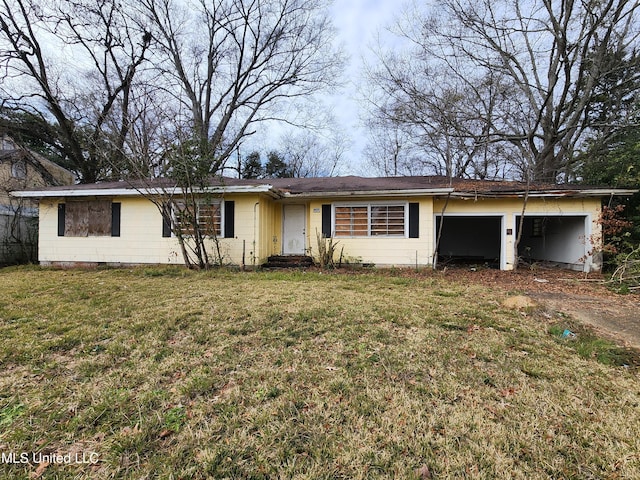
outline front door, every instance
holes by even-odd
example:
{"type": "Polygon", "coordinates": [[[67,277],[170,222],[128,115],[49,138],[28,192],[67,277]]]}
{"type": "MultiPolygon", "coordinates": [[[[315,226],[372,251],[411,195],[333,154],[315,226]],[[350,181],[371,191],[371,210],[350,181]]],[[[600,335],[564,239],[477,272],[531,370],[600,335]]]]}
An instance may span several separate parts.
{"type": "Polygon", "coordinates": [[[284,205],[283,210],[283,255],[301,255],[305,254],[305,205],[284,205]]]}

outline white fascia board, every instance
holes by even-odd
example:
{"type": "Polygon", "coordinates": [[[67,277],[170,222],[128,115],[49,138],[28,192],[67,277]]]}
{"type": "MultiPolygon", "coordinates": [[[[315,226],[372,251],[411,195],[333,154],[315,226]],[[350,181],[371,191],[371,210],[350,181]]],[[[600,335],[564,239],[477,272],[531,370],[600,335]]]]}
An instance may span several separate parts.
{"type": "MultiPolygon", "coordinates": [[[[153,194],[151,189],[134,189],[123,188],[119,189],[75,189],[53,190],[41,190],[19,191],[10,192],[12,196],[24,198],[41,198],[64,197],[109,196],[137,196],[145,194],[153,194]]],[[[157,189],[157,193],[163,192],[161,189],[157,189]]]]}
{"type": "MultiPolygon", "coordinates": [[[[164,188],[154,187],[152,188],[142,188],[138,189],[132,188],[104,189],[79,189],[45,190],[17,191],[11,192],[11,196],[25,198],[82,197],[106,196],[110,197],[123,196],[151,196],[174,195],[180,195],[184,193],[183,189],[175,187],[170,187],[164,188]]],[[[213,187],[202,189],[194,189],[194,193],[228,194],[229,193],[269,193],[274,194],[271,185],[260,185],[256,186],[213,187]]]]}
{"type": "MultiPolygon", "coordinates": [[[[589,190],[572,190],[540,191],[529,192],[528,196],[531,198],[560,198],[564,197],[575,198],[594,197],[623,196],[632,196],[640,190],[620,189],[591,189],[589,190]]],[[[467,199],[482,198],[497,198],[520,197],[524,198],[527,195],[525,191],[520,191],[516,192],[492,193],[457,192],[453,193],[452,197],[467,199]]]]}
{"type": "Polygon", "coordinates": [[[439,189],[423,189],[401,190],[385,190],[363,191],[312,192],[300,193],[294,193],[284,192],[284,198],[344,198],[373,197],[396,197],[419,196],[434,196],[452,193],[455,190],[452,188],[443,188],[439,189]]]}
{"type": "Polygon", "coordinates": [[[640,190],[634,189],[593,189],[589,190],[583,190],[579,193],[590,196],[631,196],[639,192],[640,190]]]}

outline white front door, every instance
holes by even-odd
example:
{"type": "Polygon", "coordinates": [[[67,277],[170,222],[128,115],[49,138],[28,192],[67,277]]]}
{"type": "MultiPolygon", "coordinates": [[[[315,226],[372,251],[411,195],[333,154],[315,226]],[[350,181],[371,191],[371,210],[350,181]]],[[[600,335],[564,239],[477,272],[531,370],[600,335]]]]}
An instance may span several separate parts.
{"type": "Polygon", "coordinates": [[[305,205],[284,205],[283,210],[283,255],[303,255],[305,252],[305,205]]]}

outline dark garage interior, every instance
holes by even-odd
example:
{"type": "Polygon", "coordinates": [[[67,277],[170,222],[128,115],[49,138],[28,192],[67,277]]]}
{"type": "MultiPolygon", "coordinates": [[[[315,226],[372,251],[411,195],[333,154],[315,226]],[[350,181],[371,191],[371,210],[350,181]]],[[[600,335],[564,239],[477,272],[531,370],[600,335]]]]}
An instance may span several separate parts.
{"type": "Polygon", "coordinates": [[[501,250],[501,238],[502,216],[444,216],[444,223],[442,223],[442,216],[436,216],[436,239],[442,225],[442,231],[437,253],[438,266],[442,267],[451,264],[474,264],[481,263],[493,268],[500,268],[501,250]]]}

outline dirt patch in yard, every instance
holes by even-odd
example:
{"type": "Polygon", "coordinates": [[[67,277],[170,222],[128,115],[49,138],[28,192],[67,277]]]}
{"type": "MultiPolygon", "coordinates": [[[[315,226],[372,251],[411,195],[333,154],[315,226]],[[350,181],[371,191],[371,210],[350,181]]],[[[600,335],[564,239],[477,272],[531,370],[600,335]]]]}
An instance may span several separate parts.
{"type": "Polygon", "coordinates": [[[599,274],[588,274],[556,269],[522,269],[516,272],[507,272],[489,269],[473,271],[467,268],[457,268],[444,271],[438,274],[460,281],[479,283],[493,289],[516,295],[526,295],[537,302],[551,313],[561,313],[592,327],[601,335],[611,339],[624,346],[640,350],[640,295],[636,294],[623,295],[614,293],[603,284],[604,277],[599,274]]]}

